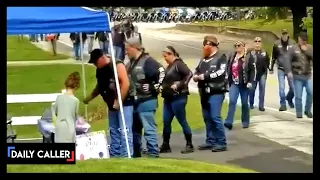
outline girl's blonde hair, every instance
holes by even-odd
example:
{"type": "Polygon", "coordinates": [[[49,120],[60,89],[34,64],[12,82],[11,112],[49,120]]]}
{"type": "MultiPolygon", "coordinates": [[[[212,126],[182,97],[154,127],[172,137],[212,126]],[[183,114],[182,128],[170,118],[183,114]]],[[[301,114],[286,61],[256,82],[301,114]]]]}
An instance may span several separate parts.
{"type": "Polygon", "coordinates": [[[80,76],[79,72],[74,72],[70,74],[65,81],[64,85],[65,85],[66,88],[74,89],[78,89],[80,86],[80,76]]]}

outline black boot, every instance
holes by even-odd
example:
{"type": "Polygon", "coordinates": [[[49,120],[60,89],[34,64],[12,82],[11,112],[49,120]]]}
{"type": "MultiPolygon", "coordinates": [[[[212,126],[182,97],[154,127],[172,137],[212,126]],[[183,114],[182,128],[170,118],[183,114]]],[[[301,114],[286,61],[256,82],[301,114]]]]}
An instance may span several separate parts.
{"type": "Polygon", "coordinates": [[[163,143],[160,148],[160,153],[170,153],[171,151],[171,149],[169,143],[170,139],[170,135],[166,134],[163,134],[163,143]]]}
{"type": "Polygon", "coordinates": [[[187,135],[185,133],[185,137],[187,144],[186,142],[186,147],[182,150],[181,151],[182,154],[186,154],[194,152],[194,148],[192,144],[192,136],[191,134],[187,135]]]}
{"type": "Polygon", "coordinates": [[[169,143],[170,142],[163,142],[163,143],[160,148],[160,153],[171,153],[171,149],[169,143]]]}

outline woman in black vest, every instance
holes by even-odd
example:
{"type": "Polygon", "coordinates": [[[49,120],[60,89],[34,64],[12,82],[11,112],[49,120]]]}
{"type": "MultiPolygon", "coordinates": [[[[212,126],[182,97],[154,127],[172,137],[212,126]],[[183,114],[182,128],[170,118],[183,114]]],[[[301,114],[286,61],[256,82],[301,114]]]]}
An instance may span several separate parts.
{"type": "Polygon", "coordinates": [[[176,117],[183,130],[185,137],[186,141],[186,147],[180,153],[190,153],[194,151],[192,143],[192,136],[191,129],[187,121],[186,116],[186,112],[185,108],[187,101],[187,96],[189,95],[188,84],[192,77],[192,73],[191,71],[179,56],[175,49],[171,46],[167,46],[163,52],[163,56],[168,65],[163,83],[162,97],[164,98],[163,105],[163,121],[164,125],[163,130],[163,143],[160,149],[160,153],[172,152],[169,144],[171,131],[171,124],[174,117],[176,117]]]}
{"type": "Polygon", "coordinates": [[[235,46],[235,51],[230,54],[228,61],[228,71],[229,93],[229,103],[228,114],[224,124],[224,126],[230,130],[233,128],[234,115],[236,110],[237,101],[240,93],[241,103],[241,119],[243,128],[248,128],[250,121],[249,103],[248,101],[249,91],[252,87],[252,85],[255,81],[256,75],[256,70],[253,56],[249,53],[246,52],[244,43],[240,41],[237,41],[234,46],[235,46]]]}

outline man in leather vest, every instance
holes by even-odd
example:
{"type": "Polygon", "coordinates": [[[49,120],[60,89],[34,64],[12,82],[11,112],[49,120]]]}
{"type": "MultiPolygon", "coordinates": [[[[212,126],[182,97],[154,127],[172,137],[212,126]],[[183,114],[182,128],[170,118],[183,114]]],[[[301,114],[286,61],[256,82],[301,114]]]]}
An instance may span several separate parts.
{"type": "Polygon", "coordinates": [[[257,85],[259,85],[259,111],[265,111],[264,105],[265,91],[267,76],[268,70],[270,63],[270,59],[268,54],[262,47],[262,40],[259,36],[254,39],[254,49],[252,49],[248,50],[248,54],[249,53],[253,56],[255,65],[256,65],[256,77],[254,82],[253,83],[249,93],[249,98],[250,108],[254,110],[254,105],[255,93],[257,85]]]}
{"type": "Polygon", "coordinates": [[[288,50],[295,44],[293,40],[289,39],[288,31],[287,29],[283,29],[281,38],[274,43],[272,55],[272,60],[270,70],[270,74],[273,74],[273,69],[275,62],[277,62],[278,70],[278,80],[279,86],[280,106],[279,111],[287,111],[286,100],[288,101],[288,105],[292,108],[294,108],[293,97],[294,99],[293,80],[289,78],[288,77],[285,72],[284,68],[284,64],[288,61],[288,50]],[[289,90],[286,96],[285,91],[285,77],[287,77],[287,79],[289,86],[289,90]]]}
{"type": "Polygon", "coordinates": [[[225,132],[221,116],[221,112],[223,103],[227,89],[226,74],[227,64],[227,60],[226,55],[219,50],[217,46],[219,45],[217,38],[213,36],[205,36],[203,43],[203,59],[199,63],[194,74],[193,81],[198,82],[198,86],[201,102],[203,117],[205,123],[206,129],[206,142],[198,147],[199,150],[212,150],[212,152],[218,152],[227,150],[227,145],[225,132]]]}
{"type": "Polygon", "coordinates": [[[90,58],[89,63],[94,64],[97,68],[96,72],[97,84],[96,86],[89,96],[84,99],[83,101],[86,105],[100,94],[103,99],[106,103],[108,107],[108,117],[110,137],[111,138],[110,147],[110,155],[113,157],[126,157],[128,154],[126,140],[124,131],[127,131],[127,135],[129,146],[130,155],[132,156],[133,152],[133,137],[132,132],[133,110],[133,96],[131,93],[130,83],[126,69],[124,65],[121,60],[116,60],[117,67],[114,68],[110,57],[105,55],[102,50],[98,49],[94,49],[90,54],[90,58]],[[123,106],[125,125],[123,123],[119,109],[119,101],[116,88],[114,74],[114,70],[117,70],[118,74],[120,89],[121,98],[123,106]]]}
{"type": "Polygon", "coordinates": [[[160,88],[165,75],[165,71],[163,67],[154,59],[144,52],[144,49],[141,44],[139,38],[132,37],[126,40],[125,47],[126,53],[130,61],[127,65],[127,70],[130,77],[131,82],[135,85],[135,107],[133,124],[134,138],[133,137],[134,145],[134,157],[141,157],[141,145],[142,127],[144,130],[144,136],[146,140],[147,144],[147,155],[154,157],[158,157],[159,155],[156,124],[154,116],[158,104],[157,99],[160,88]]]}
{"type": "Polygon", "coordinates": [[[286,64],[286,70],[288,77],[293,78],[295,93],[295,98],[296,114],[297,118],[303,118],[302,103],[303,88],[307,89],[306,90],[306,101],[304,113],[308,118],[313,118],[313,115],[311,111],[313,98],[312,85],[312,75],[313,53],[313,46],[307,43],[307,35],[305,32],[301,32],[298,37],[298,44],[292,47],[289,52],[289,60],[286,64]]]}

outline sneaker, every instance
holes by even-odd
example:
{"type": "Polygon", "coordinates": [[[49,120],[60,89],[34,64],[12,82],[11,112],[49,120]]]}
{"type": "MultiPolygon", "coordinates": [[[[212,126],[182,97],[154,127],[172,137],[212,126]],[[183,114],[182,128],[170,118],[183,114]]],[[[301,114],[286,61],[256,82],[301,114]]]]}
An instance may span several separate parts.
{"type": "Polygon", "coordinates": [[[213,149],[212,147],[212,152],[220,152],[227,151],[227,147],[214,147],[213,149]]]}
{"type": "Polygon", "coordinates": [[[264,112],[265,110],[265,108],[261,107],[259,107],[259,111],[260,111],[264,112]]]}
{"type": "Polygon", "coordinates": [[[287,111],[287,107],[285,106],[281,106],[279,109],[279,111],[287,111]]]}
{"type": "Polygon", "coordinates": [[[211,145],[205,144],[201,144],[203,145],[198,146],[198,150],[211,150],[213,146],[211,145]]]}
{"type": "Polygon", "coordinates": [[[303,113],[309,118],[313,118],[313,114],[309,111],[308,113],[307,111],[303,113]]]}

